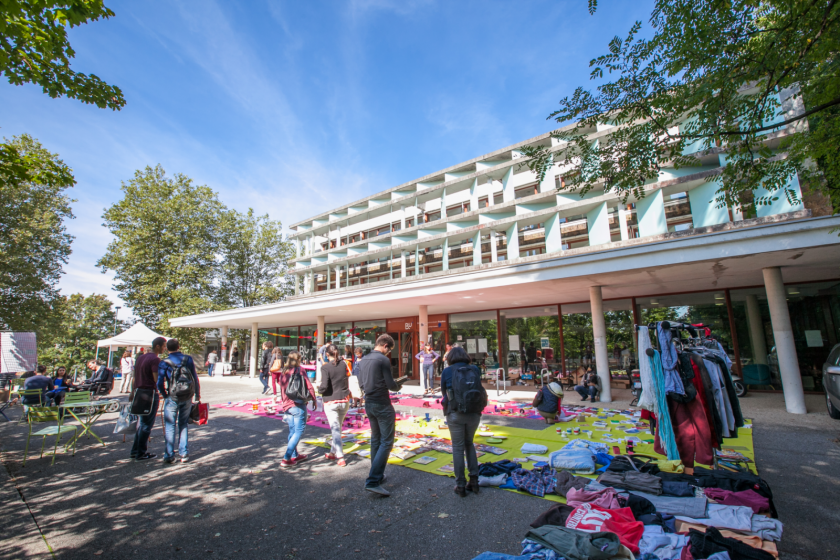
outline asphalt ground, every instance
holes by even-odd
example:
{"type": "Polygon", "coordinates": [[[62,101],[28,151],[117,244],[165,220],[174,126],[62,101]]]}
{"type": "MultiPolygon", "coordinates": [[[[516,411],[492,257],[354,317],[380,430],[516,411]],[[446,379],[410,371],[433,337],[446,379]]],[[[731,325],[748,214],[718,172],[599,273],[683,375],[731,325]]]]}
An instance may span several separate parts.
{"type": "MultiPolygon", "coordinates": [[[[551,505],[546,500],[492,489],[462,499],[453,493],[453,479],[391,465],[387,468],[389,499],[362,490],[370,463],[351,454],[347,467],[341,468],[320,458],[325,450],[302,445],[314,458],[289,471],[278,467],[286,442],[286,424],[279,420],[213,408],[208,426],[190,428],[190,463],[166,466],[158,459],[141,463],[128,460],[132,439],[112,434],[115,415],[104,415],[94,429],[106,442],[105,448],[92,439],[83,439],[74,456],[60,452],[53,467],[48,456],[38,460],[39,438],[33,438],[26,468],[21,466],[27,426],[0,422],[0,457],[3,463],[0,513],[4,522],[0,558],[244,558],[323,559],[327,558],[470,559],[486,549],[516,555],[530,522],[551,505]]],[[[771,485],[786,533],[779,547],[783,560],[840,558],[840,516],[836,507],[840,500],[840,423],[829,419],[819,398],[808,396],[809,415],[794,416],[784,413],[781,395],[751,394],[741,402],[747,416],[755,419],[754,439],[759,472],[771,485]]],[[[201,385],[205,402],[216,403],[253,398],[261,392],[255,380],[230,381],[204,378],[201,385]]],[[[541,429],[545,425],[539,420],[488,417],[486,422],[541,429]]],[[[159,418],[149,450],[162,456],[163,436],[159,418]]],[[[630,396],[618,390],[613,407],[626,407],[630,396]]],[[[325,434],[327,430],[307,426],[305,438],[325,434]]],[[[11,417],[14,422],[21,408],[13,407],[11,417]]]]}

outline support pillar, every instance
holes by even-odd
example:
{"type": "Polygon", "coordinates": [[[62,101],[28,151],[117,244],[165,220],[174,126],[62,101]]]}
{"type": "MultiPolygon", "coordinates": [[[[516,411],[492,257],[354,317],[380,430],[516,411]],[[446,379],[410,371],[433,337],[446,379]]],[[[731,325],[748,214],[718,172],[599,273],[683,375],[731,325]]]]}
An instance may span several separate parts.
{"type": "Polygon", "coordinates": [[[497,236],[494,230],[490,230],[491,259],[491,262],[498,262],[497,236]]]}
{"type": "Polygon", "coordinates": [[[753,363],[767,365],[767,351],[761,314],[757,297],[754,295],[746,295],[746,302],[748,325],[753,354],[752,359],[753,363]]]}
{"type": "Polygon", "coordinates": [[[506,260],[516,259],[520,258],[519,241],[519,233],[518,222],[514,222],[506,231],[506,245],[507,253],[506,260]]]}
{"type": "Polygon", "coordinates": [[[603,311],[602,291],[600,286],[590,286],[590,297],[593,331],[594,346],[596,363],[596,372],[601,382],[600,402],[612,402],[611,393],[611,379],[609,371],[609,366],[606,342],[606,332],[605,319],[603,311]]]}
{"type": "Polygon", "coordinates": [[[228,328],[229,327],[225,326],[221,328],[221,344],[220,361],[225,362],[226,360],[227,348],[228,328]]]}
{"type": "Polygon", "coordinates": [[[475,232],[473,239],[473,266],[477,266],[482,264],[481,243],[481,229],[475,232]]]}
{"type": "Polygon", "coordinates": [[[257,366],[257,360],[259,345],[258,322],[253,322],[251,326],[251,339],[250,354],[249,375],[252,379],[256,376],[257,366]]]}
{"type": "Polygon", "coordinates": [[[324,347],[325,339],[325,316],[317,316],[316,357],[316,386],[320,386],[321,376],[320,350],[323,345],[324,347]]]}
{"type": "MultiPolygon", "coordinates": [[[[428,306],[422,304],[419,308],[419,348],[421,352],[428,339],[428,306]]],[[[427,390],[425,378],[422,369],[422,365],[420,365],[420,385],[424,392],[427,390]]],[[[415,356],[410,356],[413,361],[415,356]]]]}
{"type": "Polygon", "coordinates": [[[618,212],[618,216],[621,238],[622,241],[625,241],[629,239],[628,219],[630,215],[630,210],[623,208],[620,205],[618,212]]]}
{"type": "Polygon", "coordinates": [[[792,329],[781,271],[780,267],[772,267],[762,269],[764,279],[774,336],[778,357],[778,362],[787,412],[795,414],[803,414],[807,412],[804,400],[804,394],[792,329]]]}
{"type": "Polygon", "coordinates": [[[445,238],[443,242],[441,247],[442,251],[442,270],[449,270],[449,238],[445,238]]]}

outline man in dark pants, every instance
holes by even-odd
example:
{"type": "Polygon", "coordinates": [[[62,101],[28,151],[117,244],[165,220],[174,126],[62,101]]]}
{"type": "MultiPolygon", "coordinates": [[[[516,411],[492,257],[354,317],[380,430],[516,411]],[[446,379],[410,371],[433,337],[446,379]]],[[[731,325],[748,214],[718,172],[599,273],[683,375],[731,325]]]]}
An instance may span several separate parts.
{"type": "Polygon", "coordinates": [[[150,434],[155,422],[159,404],[159,395],[157,391],[158,367],[161,361],[157,355],[164,353],[164,347],[167,339],[160,337],[153,340],[151,350],[138,357],[135,365],[134,388],[150,389],[154,390],[154,396],[151,411],[147,416],[139,416],[139,420],[130,457],[139,461],[151,459],[157,456],[146,451],[150,434]]]}
{"type": "Polygon", "coordinates": [[[371,432],[371,468],[364,487],[367,491],[388,497],[390,493],[380,485],[384,480],[384,472],[394,443],[395,431],[395,409],[391,403],[389,391],[398,392],[402,386],[394,381],[391,371],[391,362],[389,356],[395,344],[393,338],[383,333],[376,341],[374,350],[360,362],[359,381],[365,395],[365,410],[370,422],[371,432]]]}

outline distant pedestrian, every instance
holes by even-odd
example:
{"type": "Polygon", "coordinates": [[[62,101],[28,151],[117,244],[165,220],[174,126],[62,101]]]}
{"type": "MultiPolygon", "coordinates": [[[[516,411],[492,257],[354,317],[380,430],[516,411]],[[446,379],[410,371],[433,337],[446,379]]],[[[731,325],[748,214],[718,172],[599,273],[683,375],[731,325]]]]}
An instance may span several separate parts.
{"type": "Polygon", "coordinates": [[[208,354],[207,358],[208,376],[211,377],[214,375],[215,366],[218,360],[218,356],[214,348],[210,350],[212,351],[208,354]]]}
{"type": "Polygon", "coordinates": [[[121,384],[119,392],[122,393],[130,392],[133,379],[135,362],[130,351],[126,350],[123,354],[120,363],[122,378],[121,384]]]}
{"type": "Polygon", "coordinates": [[[434,351],[431,344],[427,343],[422,351],[418,353],[415,357],[420,363],[425,384],[425,394],[429,394],[434,393],[434,362],[441,356],[436,352],[434,351]]]}
{"type": "Polygon", "coordinates": [[[297,446],[304,432],[308,416],[307,403],[315,400],[315,391],[308,377],[300,367],[300,353],[292,351],[288,354],[285,367],[279,372],[272,372],[272,385],[276,403],[284,415],[283,419],[289,426],[288,442],[284,457],[279,464],[283,467],[292,467],[308,458],[308,455],[298,453],[297,446]],[[296,394],[290,394],[289,386],[292,381],[296,394]],[[280,395],[276,394],[279,385],[280,395]]]}
{"type": "Polygon", "coordinates": [[[270,369],[273,361],[272,358],[272,353],[274,345],[271,341],[267,341],[262,345],[263,350],[260,362],[260,372],[259,379],[264,388],[261,394],[267,393],[269,389],[269,385],[268,381],[270,377],[270,369]]]}
{"type": "Polygon", "coordinates": [[[233,372],[236,372],[238,368],[239,358],[239,352],[238,347],[234,347],[232,352],[231,359],[231,368],[233,372]]]}
{"type": "Polygon", "coordinates": [[[349,408],[350,393],[347,379],[351,375],[346,362],[339,354],[339,350],[333,345],[329,345],[327,349],[328,362],[322,366],[322,377],[318,391],[322,396],[324,404],[324,410],[332,433],[331,451],[324,456],[329,460],[336,460],[338,466],[342,467],[346,466],[344,455],[342,437],[342,429],[345,417],[349,408]]]}
{"type": "Polygon", "coordinates": [[[395,344],[393,338],[384,333],[377,338],[373,352],[364,357],[361,363],[359,378],[360,384],[365,394],[365,410],[370,422],[371,432],[371,446],[370,450],[371,466],[364,490],[387,497],[391,494],[382,486],[385,469],[394,443],[395,431],[395,410],[390,399],[389,391],[398,392],[402,386],[394,381],[391,370],[390,354],[395,344]]]}
{"type": "Polygon", "coordinates": [[[481,370],[472,364],[468,354],[463,348],[455,347],[448,354],[448,366],[442,373],[441,381],[442,403],[451,437],[454,469],[456,480],[455,493],[462,497],[466,497],[466,490],[479,493],[478,476],[478,463],[474,440],[475,433],[479,426],[482,413],[488,402],[486,391],[481,383],[481,370]],[[465,455],[469,478],[468,483],[465,476],[465,455]]]}
{"type": "Polygon", "coordinates": [[[146,460],[155,458],[157,454],[151,454],[147,452],[148,441],[157,416],[160,399],[157,388],[158,378],[158,372],[160,361],[158,354],[164,353],[167,340],[163,337],[156,337],[151,344],[151,351],[139,354],[135,362],[134,389],[153,389],[153,400],[151,404],[150,413],[139,418],[130,457],[137,460],[146,460]]]}
{"type": "Polygon", "coordinates": [[[165,397],[164,414],[165,440],[166,444],[163,462],[170,465],[174,460],[174,452],[176,425],[179,433],[179,452],[180,460],[183,464],[189,460],[188,447],[188,430],[190,414],[192,409],[193,398],[200,402],[200,389],[199,382],[193,359],[180,351],[179,341],[173,338],[166,342],[166,347],[170,355],[158,365],[159,373],[157,384],[158,391],[165,397]]]}

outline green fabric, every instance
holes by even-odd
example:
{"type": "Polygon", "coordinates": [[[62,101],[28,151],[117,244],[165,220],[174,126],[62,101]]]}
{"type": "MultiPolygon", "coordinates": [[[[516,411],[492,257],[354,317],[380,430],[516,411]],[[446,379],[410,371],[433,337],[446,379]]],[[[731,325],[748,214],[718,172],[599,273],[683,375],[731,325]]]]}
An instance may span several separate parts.
{"type": "Polygon", "coordinates": [[[567,560],[608,560],[621,554],[622,546],[617,535],[610,532],[599,532],[589,533],[569,528],[549,525],[530,530],[526,535],[527,538],[554,550],[567,560]]]}

